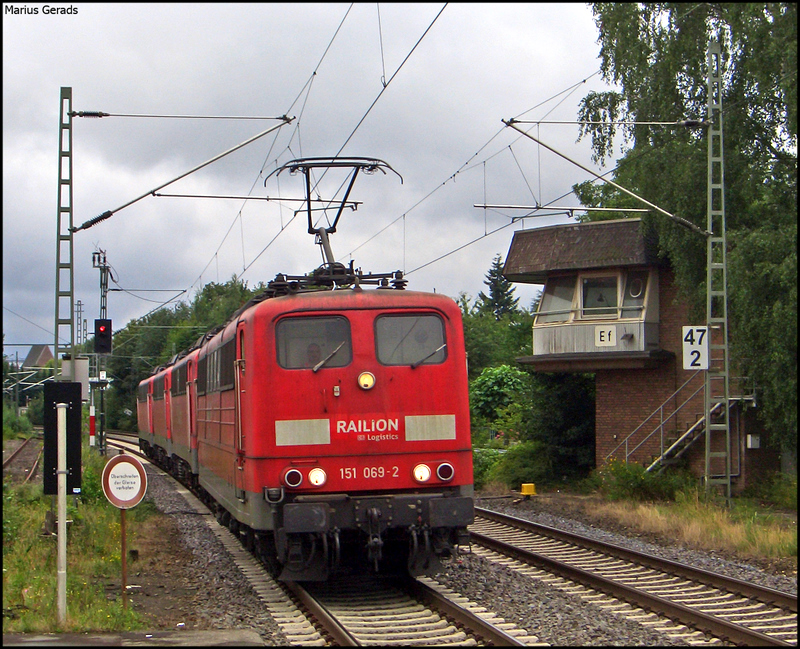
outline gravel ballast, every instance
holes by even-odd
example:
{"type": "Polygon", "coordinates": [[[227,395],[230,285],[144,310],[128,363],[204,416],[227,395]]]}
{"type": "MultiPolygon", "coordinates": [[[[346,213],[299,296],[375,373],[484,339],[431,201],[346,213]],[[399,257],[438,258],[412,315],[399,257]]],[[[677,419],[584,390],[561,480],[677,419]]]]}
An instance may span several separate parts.
{"type": "MultiPolygon", "coordinates": [[[[686,641],[668,636],[585,601],[576,595],[565,593],[552,586],[516,573],[511,569],[472,555],[463,555],[448,561],[436,580],[520,627],[543,643],[556,645],[619,646],[686,645],[686,641]]],[[[186,568],[186,578],[204,593],[198,614],[214,628],[254,629],[267,645],[286,645],[286,639],[230,556],[205,522],[206,517],[194,514],[168,478],[155,474],[151,468],[148,498],[152,498],[158,509],[174,518],[181,535],[181,543],[193,554],[193,561],[186,568]]],[[[586,535],[633,549],[643,551],[787,592],[796,593],[796,579],[768,573],[748,564],[730,561],[714,555],[675,546],[663,547],[629,536],[603,530],[585,522],[522,506],[509,499],[477,499],[476,506],[499,511],[561,529],[586,535]]]]}

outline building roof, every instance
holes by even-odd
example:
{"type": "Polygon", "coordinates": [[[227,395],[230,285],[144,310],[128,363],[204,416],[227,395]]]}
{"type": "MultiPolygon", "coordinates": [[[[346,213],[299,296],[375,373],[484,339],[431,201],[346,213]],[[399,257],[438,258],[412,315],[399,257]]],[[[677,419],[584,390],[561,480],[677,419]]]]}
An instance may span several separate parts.
{"type": "Polygon", "coordinates": [[[34,344],[31,348],[28,354],[23,362],[22,367],[35,368],[45,367],[47,363],[54,358],[49,346],[42,344],[34,344]]]}
{"type": "Polygon", "coordinates": [[[655,246],[642,232],[641,218],[626,219],[577,224],[559,225],[515,232],[504,266],[503,275],[508,281],[526,283],[543,284],[548,274],[561,271],[576,270],[587,270],[629,266],[658,265],[659,261],[655,246]]]}

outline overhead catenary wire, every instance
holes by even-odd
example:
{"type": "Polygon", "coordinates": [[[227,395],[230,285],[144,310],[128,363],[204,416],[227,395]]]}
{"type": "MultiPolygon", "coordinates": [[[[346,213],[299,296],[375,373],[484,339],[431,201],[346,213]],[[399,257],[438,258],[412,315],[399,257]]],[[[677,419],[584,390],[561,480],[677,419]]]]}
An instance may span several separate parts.
{"type": "MultiPolygon", "coordinates": [[[[351,3],[322,54],[317,64],[306,82],[298,93],[287,112],[290,112],[305,93],[305,99],[298,114],[293,133],[290,137],[285,149],[291,153],[291,143],[297,133],[299,142],[299,129],[314,79],[315,79],[321,66],[338,35],[353,6],[351,3]]],[[[233,228],[237,219],[242,220],[242,211],[246,202],[251,198],[247,198],[232,222],[214,254],[195,280],[189,287],[190,289],[202,280],[202,276],[214,260],[224,244],[233,228]]],[[[271,157],[273,142],[255,179],[249,191],[252,192],[262,175],[271,157]]],[[[242,271],[238,276],[242,276],[268,248],[277,237],[273,238],[255,257],[247,266],[245,263],[243,247],[243,266],[242,271]]],[[[297,217],[296,211],[291,219],[285,224],[281,223],[279,234],[297,217]]]]}
{"type": "MultiPolygon", "coordinates": [[[[342,151],[377,103],[389,85],[394,79],[438,19],[448,4],[446,2],[433,20],[411,49],[392,76],[383,86],[374,100],[335,155],[333,157],[338,156],[342,151]]],[[[296,213],[286,225],[281,227],[279,231],[256,256],[244,270],[240,276],[244,274],[267,249],[271,246],[294,219],[297,215],[296,213]]],[[[315,190],[325,173],[316,181],[311,191],[315,190]]]]}
{"type": "Polygon", "coordinates": [[[267,116],[223,116],[201,115],[179,115],[157,114],[136,114],[108,113],[100,111],[72,111],[69,115],[73,117],[90,118],[116,117],[129,118],[193,119],[228,120],[272,120],[283,119],[283,117],[267,116]]]}
{"type": "MultiPolygon", "coordinates": [[[[464,163],[452,174],[439,184],[421,199],[384,227],[349,252],[349,256],[376,238],[401,219],[404,223],[404,242],[405,240],[405,227],[406,217],[411,212],[452,181],[460,174],[476,168],[478,164],[484,164],[504,151],[505,147],[486,157],[480,162],[470,167],[471,162],[476,158],[506,129],[501,128],[464,163]]],[[[558,103],[545,114],[548,115],[566,100],[569,96],[593,77],[600,73],[600,69],[552,96],[524,111],[520,115],[526,114],[564,95],[558,103]]],[[[512,144],[512,145],[524,136],[520,135],[512,144]]],[[[454,251],[436,259],[447,257],[454,251]]],[[[484,237],[480,237],[473,242],[478,241],[484,237]]],[[[508,145],[509,151],[512,146],[508,145]]]]}
{"type": "Polygon", "coordinates": [[[74,233],[91,227],[104,220],[108,219],[116,213],[146,197],[152,195],[159,190],[197,171],[264,136],[271,132],[280,128],[285,124],[289,123],[295,118],[285,115],[280,118],[284,123],[272,127],[258,134],[197,166],[169,181],[161,185],[122,205],[114,210],[109,210],[98,216],[85,222],[81,226],[69,228],[74,233]]]}
{"type": "Polygon", "coordinates": [[[600,179],[661,213],[683,226],[693,231],[706,237],[712,234],[704,230],[693,223],[681,217],[674,215],[625,188],[610,180],[604,178],[587,167],[571,159],[565,155],[515,126],[517,120],[512,119],[508,120],[500,120],[505,124],[529,138],[578,167],[594,176],[595,178],[600,179]]]}

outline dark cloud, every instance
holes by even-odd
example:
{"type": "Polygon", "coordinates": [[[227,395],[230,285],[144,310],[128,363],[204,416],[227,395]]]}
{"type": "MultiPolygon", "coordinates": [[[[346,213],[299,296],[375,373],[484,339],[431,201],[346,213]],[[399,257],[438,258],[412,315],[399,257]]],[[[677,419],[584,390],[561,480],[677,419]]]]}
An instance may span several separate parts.
{"type": "MultiPolygon", "coordinates": [[[[166,193],[183,193],[301,197],[301,182],[285,173],[263,185],[265,175],[293,157],[341,154],[382,158],[401,174],[359,178],[351,198],[364,202],[355,213],[345,212],[332,244],[337,257],[370,271],[407,270],[411,288],[477,296],[495,254],[506,255],[519,213],[476,210],[474,203],[532,204],[565,196],[586,174],[503,126],[500,120],[526,112],[526,118],[574,120],[578,101],[591,89],[600,89],[595,28],[588,8],[578,4],[450,4],[420,42],[443,4],[354,5],[340,4],[73,4],[80,11],[74,16],[3,16],[3,68],[3,329],[7,343],[51,343],[54,315],[58,99],[60,86],[73,87],[74,110],[132,114],[295,115],[295,123],[162,190],[166,193]]],[[[149,196],[75,237],[75,292],[90,322],[99,315],[99,272],[90,265],[93,250],[105,250],[119,287],[162,292],[109,294],[108,313],[118,327],[185,289],[188,298],[204,283],[240,275],[252,285],[273,278],[277,272],[304,273],[321,261],[303,215],[294,216],[293,205],[259,201],[159,198],[149,196]]],[[[267,128],[272,122],[121,118],[74,120],[75,224],[120,206],[267,128]]],[[[587,164],[588,144],[576,144],[577,127],[542,125],[536,133],[555,147],[587,164]]],[[[318,187],[330,199],[341,182],[332,172],[318,187]]],[[[536,289],[519,286],[520,303],[529,305],[536,289]]],[[[525,227],[556,222],[558,218],[525,220],[525,227]]]]}

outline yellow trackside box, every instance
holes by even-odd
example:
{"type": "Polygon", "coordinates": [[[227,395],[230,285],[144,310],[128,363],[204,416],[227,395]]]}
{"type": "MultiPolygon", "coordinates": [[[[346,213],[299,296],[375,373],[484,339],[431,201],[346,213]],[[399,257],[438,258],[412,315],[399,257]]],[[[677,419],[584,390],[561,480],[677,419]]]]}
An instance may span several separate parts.
{"type": "Polygon", "coordinates": [[[531,483],[526,483],[521,485],[521,494],[525,496],[531,496],[536,494],[535,484],[531,483]]]}

